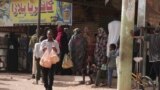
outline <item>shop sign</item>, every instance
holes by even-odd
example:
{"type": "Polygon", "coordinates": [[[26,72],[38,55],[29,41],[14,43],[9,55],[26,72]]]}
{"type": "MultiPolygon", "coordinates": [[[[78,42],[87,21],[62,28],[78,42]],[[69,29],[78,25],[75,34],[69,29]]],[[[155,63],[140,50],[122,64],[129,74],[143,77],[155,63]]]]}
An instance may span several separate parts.
{"type": "MultiPolygon", "coordinates": [[[[72,25],[72,4],[67,2],[62,2],[55,0],[41,0],[41,23],[44,24],[59,24],[72,25]]],[[[13,24],[36,24],[38,20],[38,1],[40,0],[11,0],[10,3],[10,17],[13,24]]]]}
{"type": "MultiPolygon", "coordinates": [[[[38,20],[38,1],[40,0],[7,0],[3,0],[1,1],[0,2],[0,10],[0,26],[11,26],[15,24],[37,24],[38,20]],[[2,3],[3,1],[3,4],[2,3]]],[[[72,4],[68,2],[62,2],[55,0],[41,0],[41,23],[44,24],[57,24],[72,25],[72,4]]]]}

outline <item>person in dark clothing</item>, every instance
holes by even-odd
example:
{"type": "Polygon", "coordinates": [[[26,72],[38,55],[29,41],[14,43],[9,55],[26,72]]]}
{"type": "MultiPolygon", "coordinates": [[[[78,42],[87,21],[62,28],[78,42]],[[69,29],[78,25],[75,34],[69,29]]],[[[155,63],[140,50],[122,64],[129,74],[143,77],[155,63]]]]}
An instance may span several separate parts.
{"type": "Polygon", "coordinates": [[[69,50],[71,55],[71,60],[72,60],[74,65],[73,68],[73,74],[78,75],[82,75],[83,81],[80,82],[80,84],[84,84],[85,82],[85,78],[87,62],[87,41],[85,37],[83,36],[82,31],[81,29],[77,28],[75,28],[74,31],[74,33],[71,38],[68,45],[69,46],[69,50]]]}
{"type": "Polygon", "coordinates": [[[147,34],[143,36],[136,36],[138,37],[135,36],[134,38],[139,38],[144,39],[144,40],[149,42],[149,62],[152,63],[154,71],[155,71],[156,75],[158,78],[158,90],[160,90],[160,66],[159,68],[160,62],[160,53],[159,55],[160,51],[160,34],[159,30],[155,29],[153,33],[154,34],[147,34]]]}
{"type": "MultiPolygon", "coordinates": [[[[139,42],[138,44],[138,39],[134,38],[133,43],[133,58],[139,56],[140,52],[139,54],[140,44],[139,42]]],[[[132,62],[132,72],[135,73],[136,69],[135,67],[136,63],[133,59],[132,62]]],[[[140,31],[136,29],[139,29],[135,27],[134,35],[137,36],[141,35],[140,34],[140,31]]]]}
{"type": "Polygon", "coordinates": [[[18,46],[19,46],[17,37],[16,37],[15,33],[10,33],[10,36],[8,42],[8,46],[7,59],[7,70],[11,72],[19,71],[18,70],[18,46]]]}
{"type": "Polygon", "coordinates": [[[89,76],[90,80],[88,83],[89,84],[93,84],[94,82],[92,77],[94,73],[95,70],[93,66],[91,65],[95,64],[94,57],[94,50],[95,48],[94,39],[91,34],[90,29],[90,28],[86,26],[83,31],[83,35],[87,42],[87,60],[86,61],[87,65],[86,70],[87,68],[86,72],[87,70],[86,74],[89,76]]]}
{"type": "MultiPolygon", "coordinates": [[[[155,80],[156,78],[155,69],[154,71],[153,63],[150,62],[149,47],[147,44],[147,49],[146,64],[146,75],[150,77],[151,77],[152,80],[155,80]]],[[[143,54],[140,52],[140,48],[141,46],[139,42],[138,44],[138,40],[135,38],[134,37],[133,47],[134,45],[133,52],[133,57],[136,57],[140,55],[138,54],[143,54]]],[[[147,28],[145,29],[147,34],[149,35],[150,34],[154,34],[154,28],[151,27],[150,23],[146,22],[146,26],[150,28],[147,28]]],[[[140,36],[140,30],[143,28],[135,27],[134,34],[134,36],[140,36]]],[[[132,67],[132,71],[135,72],[135,62],[133,59],[132,67]]]]}
{"type": "Polygon", "coordinates": [[[158,90],[160,90],[160,66],[159,68],[160,62],[160,54],[159,56],[160,50],[160,37],[159,30],[155,30],[154,33],[155,34],[149,34],[145,36],[144,35],[144,40],[149,41],[149,46],[150,44],[149,51],[150,53],[149,62],[153,63],[152,64],[157,77],[158,77],[158,87],[159,85],[158,90]]]}
{"type": "Polygon", "coordinates": [[[63,67],[62,69],[62,64],[64,57],[64,55],[68,53],[68,39],[67,34],[66,34],[61,26],[57,27],[57,35],[56,39],[59,44],[60,50],[60,62],[57,63],[57,72],[56,70],[57,74],[62,74],[63,73],[64,74],[63,70],[64,71],[63,67]]]}
{"type": "Polygon", "coordinates": [[[146,62],[146,75],[149,76],[154,82],[156,79],[156,74],[154,68],[153,63],[150,63],[149,60],[149,55],[147,55],[146,62]]]}
{"type": "MultiPolygon", "coordinates": [[[[65,46],[64,48],[67,49],[65,51],[67,52],[65,54],[69,53],[68,47],[68,43],[71,37],[70,32],[69,34],[69,29],[68,28],[64,28],[64,35],[62,39],[62,41],[65,46]],[[67,43],[67,47],[66,45],[67,43]],[[66,38],[67,38],[67,39],[66,40],[66,38]]],[[[62,74],[63,75],[72,75],[72,68],[64,69],[63,67],[62,74]]],[[[64,56],[63,59],[64,61],[64,56]]]]}
{"type": "Polygon", "coordinates": [[[43,77],[44,85],[45,89],[46,87],[46,90],[52,90],[52,88],[54,77],[55,70],[56,66],[54,65],[52,65],[51,69],[46,68],[42,68],[43,77]]]}
{"type": "MultiPolygon", "coordinates": [[[[139,56],[139,55],[140,43],[139,45],[138,40],[134,39],[133,42],[133,58],[139,56]]],[[[135,67],[136,63],[133,59],[132,62],[132,72],[135,73],[136,69],[135,67]]]]}

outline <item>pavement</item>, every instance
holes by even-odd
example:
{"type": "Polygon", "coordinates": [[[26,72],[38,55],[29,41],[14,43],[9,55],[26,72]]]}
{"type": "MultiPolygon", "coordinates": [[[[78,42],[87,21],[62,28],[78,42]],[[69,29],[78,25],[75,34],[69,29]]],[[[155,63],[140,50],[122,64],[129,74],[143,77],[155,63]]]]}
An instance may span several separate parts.
{"type": "MultiPolygon", "coordinates": [[[[0,73],[0,90],[45,90],[43,86],[43,83],[40,82],[38,85],[33,84],[33,82],[36,80],[32,79],[31,80],[31,76],[30,74],[16,73],[0,73]]],[[[95,85],[81,85],[80,86],[79,81],[83,80],[82,79],[80,76],[55,76],[55,82],[54,80],[53,90],[116,90],[116,79],[112,82],[114,83],[112,88],[108,88],[107,86],[101,87],[92,87],[95,85]]],[[[86,81],[89,81],[89,79],[87,76],[86,81]]]]}

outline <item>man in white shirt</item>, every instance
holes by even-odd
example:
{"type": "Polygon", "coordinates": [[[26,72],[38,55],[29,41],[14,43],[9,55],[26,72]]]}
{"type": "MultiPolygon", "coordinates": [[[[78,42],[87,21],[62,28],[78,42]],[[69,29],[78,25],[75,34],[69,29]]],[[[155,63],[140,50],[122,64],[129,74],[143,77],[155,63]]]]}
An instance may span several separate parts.
{"type": "MultiPolygon", "coordinates": [[[[52,30],[49,29],[47,32],[47,39],[42,41],[41,45],[40,46],[40,50],[42,50],[43,54],[47,49],[50,53],[52,49],[58,54],[60,53],[59,45],[57,41],[53,39],[53,34],[52,30]]],[[[54,79],[54,75],[56,68],[55,64],[53,64],[51,68],[48,68],[42,67],[42,71],[43,75],[44,86],[46,89],[47,90],[52,90],[53,81],[54,79]]]]}

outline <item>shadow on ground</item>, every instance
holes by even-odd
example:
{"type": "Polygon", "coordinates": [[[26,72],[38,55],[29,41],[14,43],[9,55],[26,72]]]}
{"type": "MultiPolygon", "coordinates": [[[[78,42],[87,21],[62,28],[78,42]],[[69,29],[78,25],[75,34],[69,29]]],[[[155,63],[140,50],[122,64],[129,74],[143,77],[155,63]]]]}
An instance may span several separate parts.
{"type": "Polygon", "coordinates": [[[4,88],[0,88],[0,90],[9,90],[11,89],[4,88]]]}
{"type": "Polygon", "coordinates": [[[69,83],[65,82],[67,83],[63,82],[54,82],[54,86],[57,87],[69,87],[70,86],[75,87],[79,85],[82,85],[77,83],[72,84],[74,83],[69,83]]]}
{"type": "MultiPolygon", "coordinates": [[[[84,85],[86,84],[73,83],[69,83],[65,82],[67,83],[63,82],[54,82],[54,87],[75,87],[80,85],[84,85]]],[[[96,88],[94,84],[90,85],[85,85],[90,87],[94,89],[98,88],[97,89],[99,88],[102,89],[109,89],[108,86],[96,86],[96,88]]],[[[113,88],[109,88],[112,89],[116,89],[116,86],[111,87],[113,88]]]]}
{"type": "MultiPolygon", "coordinates": [[[[18,81],[12,78],[0,78],[1,81],[18,81]]],[[[0,88],[0,90],[1,90],[1,89],[0,88]]]]}
{"type": "MultiPolygon", "coordinates": [[[[0,81],[0,85],[8,85],[10,84],[1,83],[0,81]]],[[[0,90],[1,90],[1,89],[0,88],[0,90]]]]}
{"type": "Polygon", "coordinates": [[[93,89],[97,89],[95,88],[100,89],[110,89],[108,90],[112,89],[116,89],[116,87],[109,88],[108,86],[96,86],[94,85],[90,87],[93,89]]]}

